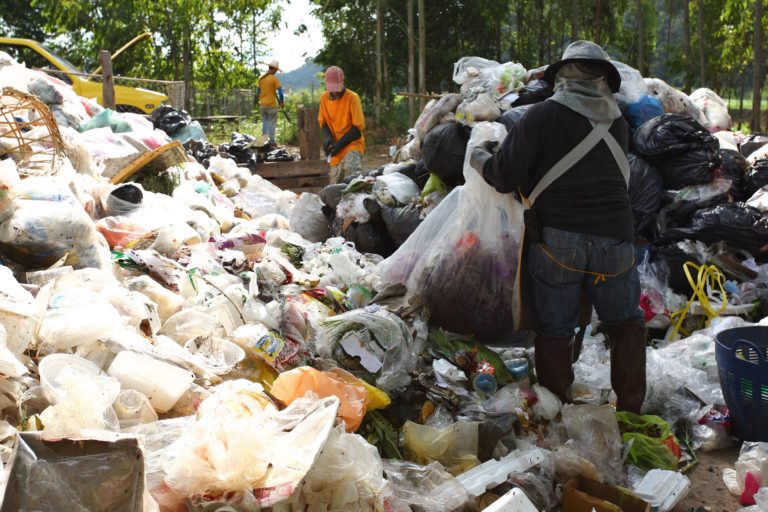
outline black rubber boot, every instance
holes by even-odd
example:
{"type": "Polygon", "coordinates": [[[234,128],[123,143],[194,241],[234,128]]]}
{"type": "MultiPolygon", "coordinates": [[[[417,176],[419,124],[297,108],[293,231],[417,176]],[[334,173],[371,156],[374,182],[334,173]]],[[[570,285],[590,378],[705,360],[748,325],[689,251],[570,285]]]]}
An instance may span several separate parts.
{"type": "Polygon", "coordinates": [[[538,335],[535,341],[535,366],[538,383],[556,395],[564,403],[572,403],[572,398],[571,386],[574,380],[573,363],[573,338],[538,335]]]}
{"type": "Polygon", "coordinates": [[[646,391],[646,329],[643,323],[638,319],[618,324],[604,327],[611,349],[611,380],[612,386],[617,396],[617,410],[640,414],[646,391]]]}

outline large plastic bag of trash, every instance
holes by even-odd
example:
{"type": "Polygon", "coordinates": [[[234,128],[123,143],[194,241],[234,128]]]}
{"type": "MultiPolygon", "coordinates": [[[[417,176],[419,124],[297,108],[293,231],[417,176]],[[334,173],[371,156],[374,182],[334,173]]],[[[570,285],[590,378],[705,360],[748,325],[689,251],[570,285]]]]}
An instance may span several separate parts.
{"type": "Polygon", "coordinates": [[[386,226],[388,232],[393,241],[399,246],[403,244],[419,226],[422,221],[422,212],[418,205],[414,204],[409,204],[404,206],[396,207],[382,206],[381,211],[383,220],[386,226]]]}
{"type": "Polygon", "coordinates": [[[297,198],[296,194],[292,192],[283,190],[257,175],[254,175],[250,177],[247,187],[243,188],[235,199],[236,205],[251,217],[255,219],[264,215],[276,213],[288,218],[297,198]]]}
{"type": "Polygon", "coordinates": [[[308,472],[301,490],[300,499],[305,507],[299,508],[308,512],[324,512],[334,510],[385,510],[384,499],[391,494],[391,483],[385,479],[381,459],[376,448],[359,435],[349,434],[339,427],[332,430],[321,452],[312,468],[308,472]]]}
{"type": "Polygon", "coordinates": [[[695,212],[704,208],[728,202],[730,191],[733,183],[728,179],[717,178],[707,184],[690,186],[674,191],[666,191],[664,199],[669,202],[659,211],[658,220],[659,232],[663,233],[672,228],[689,225],[691,217],[695,212]]]}
{"type": "Polygon", "coordinates": [[[501,114],[501,106],[497,99],[490,93],[472,89],[467,93],[466,98],[457,108],[455,117],[457,121],[473,126],[476,123],[486,121],[496,121],[501,114]]]}
{"type": "Polygon", "coordinates": [[[96,230],[92,221],[66,183],[62,179],[30,177],[17,184],[13,190],[15,201],[13,215],[0,225],[0,245],[12,259],[29,268],[50,266],[65,257],[65,263],[76,268],[94,267],[103,268],[109,264],[109,252],[103,239],[96,230]]]}
{"type": "Polygon", "coordinates": [[[469,165],[468,158],[474,146],[488,140],[502,141],[506,134],[504,127],[496,123],[480,123],[473,129],[464,166],[465,186],[456,188],[433,210],[404,244],[389,258],[382,263],[380,272],[385,282],[406,284],[409,290],[422,298],[429,309],[431,323],[452,332],[475,335],[480,342],[504,341],[513,328],[513,293],[522,223],[522,207],[511,194],[499,194],[469,165]]]}
{"type": "Polygon", "coordinates": [[[525,67],[518,63],[507,62],[501,64],[497,62],[478,57],[463,57],[454,64],[454,71],[453,78],[454,82],[460,85],[462,94],[466,97],[466,92],[480,87],[484,92],[492,93],[495,98],[500,98],[522,86],[526,73],[525,67]]]}
{"type": "Polygon", "coordinates": [[[662,240],[669,242],[686,239],[699,240],[709,245],[723,240],[731,248],[745,250],[751,254],[759,254],[765,247],[768,240],[768,217],[764,216],[762,212],[744,203],[732,203],[719,205],[700,210],[693,215],[690,227],[671,229],[662,235],[662,240]]]}
{"type": "Polygon", "coordinates": [[[716,132],[730,130],[732,125],[732,121],[729,115],[726,102],[713,91],[707,88],[699,88],[690,95],[690,99],[701,111],[705,120],[704,126],[712,132],[716,132]]]}
{"type": "Polygon", "coordinates": [[[759,190],[746,201],[747,205],[760,211],[764,213],[768,213],[768,187],[759,190]]]}
{"type": "Polygon", "coordinates": [[[672,113],[686,114],[699,122],[706,122],[706,119],[699,108],[691,99],[688,95],[672,87],[662,80],[655,78],[644,78],[649,94],[659,99],[662,103],[665,112],[672,113]]]}
{"type": "Polygon", "coordinates": [[[452,122],[439,125],[429,132],[423,142],[422,149],[424,163],[429,172],[433,173],[452,186],[463,183],[463,166],[471,129],[456,122],[452,122]]]}
{"type": "Polygon", "coordinates": [[[640,72],[628,65],[618,61],[610,61],[618,71],[621,77],[621,84],[619,92],[615,93],[614,96],[621,106],[632,104],[642,99],[648,92],[648,88],[640,72]]]}
{"type": "Polygon", "coordinates": [[[290,216],[290,221],[291,229],[307,240],[320,243],[324,242],[332,235],[329,223],[327,217],[322,213],[323,204],[320,198],[316,194],[306,193],[302,193],[295,205],[290,216]]]}
{"type": "Polygon", "coordinates": [[[414,340],[407,326],[399,317],[377,306],[369,306],[362,309],[354,310],[331,317],[322,322],[316,345],[317,351],[324,357],[332,357],[354,373],[360,372],[367,376],[368,382],[375,381],[375,386],[387,392],[399,390],[411,383],[410,373],[415,368],[416,358],[412,355],[421,351],[420,347],[414,347],[414,340]]]}
{"type": "MultiPolygon", "coordinates": [[[[432,100],[427,104],[414,125],[416,133],[415,139],[417,147],[421,146],[427,135],[434,128],[441,123],[446,116],[455,112],[457,107],[464,100],[460,94],[445,94],[436,100],[432,100]]],[[[417,155],[411,155],[412,158],[417,159],[417,155]]]]}
{"type": "Polygon", "coordinates": [[[477,454],[478,446],[478,423],[458,421],[442,429],[407,421],[402,429],[406,456],[411,461],[422,464],[428,464],[435,461],[440,462],[450,474],[457,476],[480,464],[477,454]]]}
{"type": "Polygon", "coordinates": [[[750,170],[750,165],[744,157],[735,149],[721,149],[718,151],[721,161],[720,172],[723,178],[730,180],[732,183],[731,194],[735,201],[741,201],[746,200],[749,196],[745,193],[744,188],[745,180],[750,170]]]}
{"type": "Polygon", "coordinates": [[[6,334],[6,342],[9,350],[15,354],[22,354],[34,340],[41,312],[36,304],[35,298],[17,282],[11,270],[6,266],[0,266],[0,289],[4,292],[0,294],[0,323],[4,326],[6,334]]]}
{"type": "Polygon", "coordinates": [[[744,196],[750,197],[759,190],[764,187],[768,186],[768,158],[764,158],[754,162],[751,168],[747,173],[744,179],[744,196]]]}
{"type": "Polygon", "coordinates": [[[419,188],[415,182],[410,178],[398,172],[387,174],[377,176],[373,188],[373,193],[379,203],[389,206],[397,206],[404,205],[412,201],[418,197],[420,192],[419,188]]]}
{"type": "Polygon", "coordinates": [[[574,448],[578,454],[592,462],[607,483],[620,484],[623,480],[622,457],[622,442],[618,425],[613,408],[607,405],[602,406],[590,405],[567,405],[563,408],[562,419],[568,431],[568,435],[574,442],[574,448]]]}
{"type": "Polygon", "coordinates": [[[635,233],[648,237],[650,230],[654,224],[661,204],[663,190],[663,181],[657,170],[637,155],[629,154],[628,158],[630,165],[629,195],[634,219],[635,233]]]}
{"type": "Polygon", "coordinates": [[[658,168],[664,179],[666,188],[676,189],[688,186],[708,183],[714,176],[714,170],[720,163],[718,155],[719,143],[706,129],[693,119],[686,115],[676,114],[667,114],[648,121],[639,127],[633,137],[635,152],[650,163],[658,168]]]}

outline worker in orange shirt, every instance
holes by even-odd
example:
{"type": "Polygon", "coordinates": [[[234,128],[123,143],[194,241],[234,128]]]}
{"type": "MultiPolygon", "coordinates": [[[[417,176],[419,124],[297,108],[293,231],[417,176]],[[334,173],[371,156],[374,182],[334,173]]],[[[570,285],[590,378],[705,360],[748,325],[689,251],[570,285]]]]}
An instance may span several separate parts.
{"type": "Polygon", "coordinates": [[[343,181],[346,177],[362,173],[362,156],[365,146],[365,140],[363,134],[365,124],[360,97],[354,92],[344,88],[344,74],[342,69],[336,66],[330,66],[325,73],[326,92],[321,95],[318,119],[324,136],[324,148],[330,164],[330,183],[337,183],[343,181]]]}
{"type": "Polygon", "coordinates": [[[277,116],[280,108],[284,107],[284,95],[281,83],[275,75],[280,70],[278,61],[273,60],[268,63],[268,72],[259,79],[256,96],[259,104],[262,123],[262,134],[269,137],[269,143],[271,147],[275,147],[275,136],[277,121],[277,116]]]}

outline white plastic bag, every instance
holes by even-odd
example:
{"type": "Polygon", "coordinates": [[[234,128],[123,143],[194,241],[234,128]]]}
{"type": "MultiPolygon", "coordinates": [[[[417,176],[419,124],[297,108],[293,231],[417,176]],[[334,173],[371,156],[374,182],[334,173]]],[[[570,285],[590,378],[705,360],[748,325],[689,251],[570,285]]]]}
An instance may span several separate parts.
{"type": "Polygon", "coordinates": [[[732,123],[728,110],[726,102],[713,91],[707,88],[699,88],[690,95],[690,99],[701,111],[706,121],[703,125],[711,132],[717,132],[730,130],[732,123]]]}
{"type": "Polygon", "coordinates": [[[389,206],[401,205],[406,204],[419,196],[420,191],[417,184],[411,179],[400,173],[397,172],[377,177],[373,189],[374,194],[380,202],[389,206]]]}
{"type": "Polygon", "coordinates": [[[292,230],[300,235],[305,239],[312,242],[324,242],[332,235],[329,221],[322,211],[323,205],[322,201],[318,195],[309,193],[302,193],[295,205],[291,213],[289,221],[292,230]]]}
{"type": "Polygon", "coordinates": [[[480,123],[472,130],[464,166],[465,185],[455,189],[434,209],[400,248],[380,265],[380,274],[385,282],[407,284],[409,291],[422,297],[430,309],[430,321],[450,331],[476,335],[480,342],[490,342],[508,338],[513,325],[513,293],[521,234],[523,208],[512,195],[497,193],[468,163],[474,146],[489,140],[502,141],[507,133],[503,125],[495,123],[480,123]]]}

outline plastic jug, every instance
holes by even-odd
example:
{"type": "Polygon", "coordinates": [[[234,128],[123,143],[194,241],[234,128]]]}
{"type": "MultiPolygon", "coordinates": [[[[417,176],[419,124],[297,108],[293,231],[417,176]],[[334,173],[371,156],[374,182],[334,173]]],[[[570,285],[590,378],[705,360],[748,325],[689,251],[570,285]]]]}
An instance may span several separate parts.
{"type": "Polygon", "coordinates": [[[155,410],[159,412],[166,412],[171,410],[193,381],[194,374],[177,366],[161,361],[147,355],[122,350],[115,358],[107,373],[119,380],[123,388],[136,390],[147,396],[155,410]]]}

